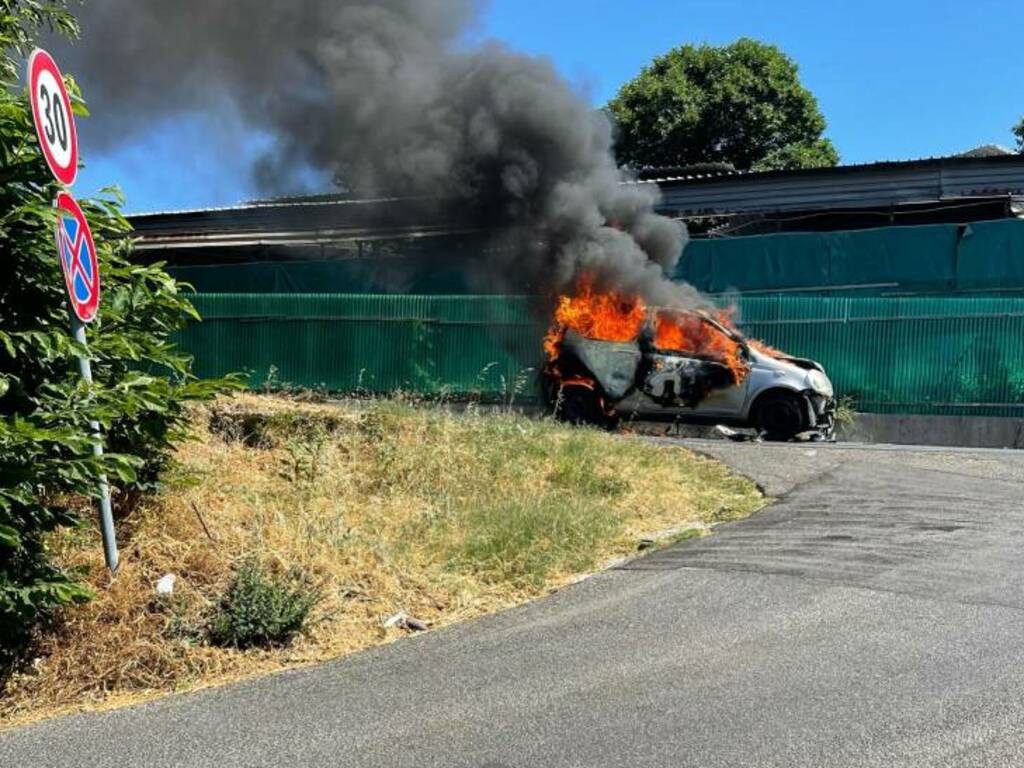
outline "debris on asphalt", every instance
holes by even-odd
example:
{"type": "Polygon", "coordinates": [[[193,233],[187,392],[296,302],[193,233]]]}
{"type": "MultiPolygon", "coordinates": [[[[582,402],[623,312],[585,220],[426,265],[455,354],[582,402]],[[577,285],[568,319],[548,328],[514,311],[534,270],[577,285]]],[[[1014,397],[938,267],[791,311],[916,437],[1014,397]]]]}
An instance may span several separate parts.
{"type": "Polygon", "coordinates": [[[692,532],[695,535],[703,535],[707,533],[711,530],[712,526],[702,522],[689,523],[658,531],[649,534],[639,539],[637,545],[638,551],[644,551],[667,541],[692,532]]]}
{"type": "Polygon", "coordinates": [[[716,425],[713,430],[720,436],[726,439],[736,442],[761,442],[761,438],[758,435],[739,431],[723,425],[716,425]]]}

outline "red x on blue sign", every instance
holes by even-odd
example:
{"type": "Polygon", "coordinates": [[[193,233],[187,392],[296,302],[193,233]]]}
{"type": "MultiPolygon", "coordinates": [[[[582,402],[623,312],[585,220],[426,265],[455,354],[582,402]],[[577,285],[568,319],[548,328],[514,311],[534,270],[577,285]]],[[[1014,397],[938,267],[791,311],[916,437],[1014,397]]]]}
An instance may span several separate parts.
{"type": "Polygon", "coordinates": [[[84,214],[75,199],[68,192],[59,192],[56,202],[58,221],[56,232],[57,248],[72,309],[81,322],[88,323],[95,319],[98,311],[100,295],[100,280],[94,240],[84,214]]]}

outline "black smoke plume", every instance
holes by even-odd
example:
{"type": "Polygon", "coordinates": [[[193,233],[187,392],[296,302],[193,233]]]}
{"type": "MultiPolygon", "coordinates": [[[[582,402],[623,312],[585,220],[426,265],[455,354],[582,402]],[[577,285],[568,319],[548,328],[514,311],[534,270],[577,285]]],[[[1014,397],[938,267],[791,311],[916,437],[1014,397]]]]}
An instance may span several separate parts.
{"type": "Polygon", "coordinates": [[[656,304],[693,304],[697,294],[668,280],[685,244],[685,227],[654,213],[656,191],[652,185],[625,185],[613,159],[611,126],[560,77],[548,61],[518,54],[497,43],[471,44],[466,35],[478,18],[479,4],[471,0],[90,0],[81,7],[82,40],[60,56],[79,78],[94,113],[86,136],[94,147],[144,133],[170,118],[199,115],[214,141],[253,130],[270,137],[270,147],[253,166],[254,179],[266,193],[287,191],[312,170],[333,179],[340,188],[358,197],[400,196],[501,234],[493,271],[510,283],[559,291],[587,271],[602,285],[639,293],[656,304]]]}

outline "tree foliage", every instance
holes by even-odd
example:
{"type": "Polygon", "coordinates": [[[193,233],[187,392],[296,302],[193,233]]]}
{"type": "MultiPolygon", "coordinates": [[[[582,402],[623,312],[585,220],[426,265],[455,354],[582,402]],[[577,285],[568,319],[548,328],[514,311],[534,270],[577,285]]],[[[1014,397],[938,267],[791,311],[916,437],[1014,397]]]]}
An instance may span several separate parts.
{"type": "Polygon", "coordinates": [[[1013,127],[1012,131],[1016,137],[1017,141],[1017,151],[1022,154],[1024,154],[1024,117],[1022,117],[1020,121],[1013,127]]]}
{"type": "Polygon", "coordinates": [[[607,107],[618,127],[616,149],[620,163],[634,167],[681,166],[724,161],[740,169],[764,170],[832,166],[838,162],[838,155],[830,140],[822,136],[827,125],[814,96],[800,83],[797,65],[777,48],[751,39],[741,39],[725,47],[685,45],[656,58],[635,79],[624,85],[607,107]]]}
{"type": "MultiPolygon", "coordinates": [[[[101,270],[103,295],[99,319],[90,328],[88,350],[77,345],[68,334],[68,310],[53,236],[57,220],[53,205],[57,191],[35,139],[28,95],[21,76],[34,36],[46,28],[74,36],[77,26],[61,0],[0,0],[0,39],[3,49],[0,65],[0,325],[0,661],[11,660],[36,623],[58,607],[89,598],[87,591],[51,562],[46,549],[47,535],[59,527],[84,525],[82,499],[96,494],[98,474],[106,472],[124,499],[153,486],[176,441],[185,435],[185,400],[207,397],[224,385],[220,382],[199,382],[189,371],[189,359],[177,352],[168,337],[196,313],[171,277],[159,267],[131,263],[130,225],[121,213],[117,190],[106,190],[100,200],[80,201],[94,231],[101,270]],[[101,459],[92,457],[88,421],[97,420],[105,431],[108,454],[101,459]],[[89,354],[96,383],[87,387],[78,376],[75,356],[89,354]]],[[[77,116],[88,116],[73,80],[67,78],[77,116]]]]}

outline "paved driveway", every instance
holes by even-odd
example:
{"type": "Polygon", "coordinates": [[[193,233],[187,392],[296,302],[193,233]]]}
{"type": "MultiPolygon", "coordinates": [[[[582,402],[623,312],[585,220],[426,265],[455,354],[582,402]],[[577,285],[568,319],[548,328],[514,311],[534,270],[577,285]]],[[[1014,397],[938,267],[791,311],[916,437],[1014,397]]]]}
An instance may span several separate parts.
{"type": "Polygon", "coordinates": [[[688,542],[598,576],[530,606],[448,630],[431,633],[328,665],[118,712],[59,720],[0,736],[0,766],[221,766],[508,766],[959,766],[1024,766],[1024,454],[976,451],[855,449],[839,446],[771,446],[688,442],[754,477],[781,501],[753,519],[723,527],[711,538],[688,542]]]}

